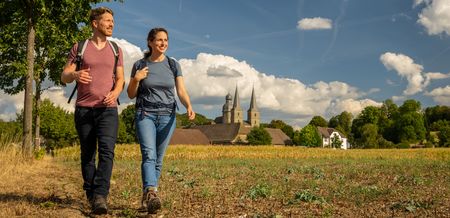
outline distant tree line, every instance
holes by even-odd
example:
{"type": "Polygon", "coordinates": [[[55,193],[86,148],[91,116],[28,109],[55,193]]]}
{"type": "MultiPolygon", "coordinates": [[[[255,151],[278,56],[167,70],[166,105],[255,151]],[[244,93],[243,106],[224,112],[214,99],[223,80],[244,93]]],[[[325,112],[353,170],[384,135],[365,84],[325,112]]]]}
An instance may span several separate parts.
{"type": "MultiPolygon", "coordinates": [[[[419,101],[413,100],[406,100],[401,106],[397,106],[392,100],[386,100],[380,107],[372,106],[365,107],[354,119],[351,113],[345,111],[338,115],[331,117],[329,121],[320,116],[314,116],[306,126],[298,130],[280,120],[273,120],[269,123],[263,123],[260,128],[254,128],[248,136],[249,144],[270,144],[271,139],[264,127],[280,129],[291,138],[294,146],[322,147],[322,139],[316,127],[327,127],[334,128],[347,137],[353,148],[391,148],[408,147],[412,144],[423,145],[429,147],[450,147],[450,106],[435,106],[422,109],[419,101]]],[[[76,131],[74,126],[73,113],[66,111],[60,107],[56,106],[47,98],[42,102],[39,114],[41,121],[40,132],[43,144],[48,150],[73,145],[78,143],[76,131]]],[[[134,105],[130,105],[121,112],[120,117],[118,137],[118,143],[136,143],[134,122],[135,116],[134,105]]],[[[21,133],[23,112],[20,112],[14,121],[6,122],[0,120],[0,137],[4,139],[21,133]]],[[[189,121],[186,114],[177,114],[177,128],[187,128],[197,125],[209,124],[213,121],[200,114],[197,115],[195,120],[189,121]]],[[[339,143],[336,139],[332,140],[332,146],[339,143]]]]}

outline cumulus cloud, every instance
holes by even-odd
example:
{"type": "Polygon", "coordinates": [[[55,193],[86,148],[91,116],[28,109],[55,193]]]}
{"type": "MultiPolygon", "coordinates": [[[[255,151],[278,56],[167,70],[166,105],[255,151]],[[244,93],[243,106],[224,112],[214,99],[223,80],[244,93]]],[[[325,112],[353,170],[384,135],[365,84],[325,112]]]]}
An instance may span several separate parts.
{"type": "MultiPolygon", "coordinates": [[[[211,98],[216,98],[220,103],[213,108],[219,108],[223,104],[223,100],[227,93],[234,93],[236,85],[238,85],[241,104],[244,111],[249,106],[244,103],[248,103],[251,95],[252,87],[255,87],[255,91],[257,96],[258,107],[263,110],[268,111],[273,111],[292,116],[305,117],[311,117],[315,115],[321,115],[327,117],[334,115],[346,110],[357,113],[366,105],[378,105],[378,103],[369,99],[364,99],[358,100],[365,94],[356,88],[343,82],[335,81],[327,83],[322,81],[309,85],[304,84],[300,81],[291,79],[277,77],[259,72],[244,61],[240,61],[228,56],[199,53],[196,59],[181,59],[180,63],[182,67],[185,78],[186,85],[192,100],[196,104],[207,105],[211,98]],[[216,71],[220,68],[224,72],[235,72],[233,73],[222,73],[220,77],[215,74],[211,75],[211,71],[216,71]]],[[[216,115],[220,115],[221,111],[217,111],[216,115]]]]}
{"type": "Polygon", "coordinates": [[[417,22],[425,27],[429,35],[436,35],[442,33],[446,33],[444,34],[450,35],[450,0],[415,0],[414,6],[421,5],[419,4],[425,3],[426,7],[422,10],[418,16],[419,18],[417,22]]]}
{"type": "Polygon", "coordinates": [[[418,64],[414,63],[413,59],[407,56],[402,54],[398,54],[387,52],[380,56],[380,60],[388,70],[393,70],[397,72],[399,76],[406,78],[408,82],[408,85],[406,89],[403,93],[405,95],[413,95],[417,93],[422,92],[430,83],[433,80],[448,78],[450,77],[450,74],[436,73],[432,72],[428,73],[423,73],[423,66],[418,64]]]}
{"type": "Polygon", "coordinates": [[[1,89],[0,92],[0,119],[6,121],[10,121],[15,119],[16,117],[16,113],[21,113],[19,112],[23,109],[24,97],[24,93],[22,92],[15,95],[9,95],[5,94],[1,89]]]}
{"type": "Polygon", "coordinates": [[[448,86],[444,87],[437,88],[428,93],[425,93],[425,95],[430,96],[432,97],[434,101],[440,104],[445,105],[450,105],[450,86],[446,85],[448,86]]]}
{"type": "Polygon", "coordinates": [[[305,18],[299,21],[298,20],[297,28],[301,30],[314,30],[327,29],[331,29],[332,27],[332,20],[326,18],[316,17],[314,18],[305,18]]]}

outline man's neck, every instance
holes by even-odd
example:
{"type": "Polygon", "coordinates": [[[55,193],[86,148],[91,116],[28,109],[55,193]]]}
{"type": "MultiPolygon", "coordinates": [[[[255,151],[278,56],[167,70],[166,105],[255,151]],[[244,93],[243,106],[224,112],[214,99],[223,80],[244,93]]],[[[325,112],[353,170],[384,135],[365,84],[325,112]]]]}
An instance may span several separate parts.
{"type": "Polygon", "coordinates": [[[107,37],[105,35],[101,34],[94,34],[92,38],[90,39],[93,44],[99,49],[103,48],[106,44],[107,40],[107,37]]]}

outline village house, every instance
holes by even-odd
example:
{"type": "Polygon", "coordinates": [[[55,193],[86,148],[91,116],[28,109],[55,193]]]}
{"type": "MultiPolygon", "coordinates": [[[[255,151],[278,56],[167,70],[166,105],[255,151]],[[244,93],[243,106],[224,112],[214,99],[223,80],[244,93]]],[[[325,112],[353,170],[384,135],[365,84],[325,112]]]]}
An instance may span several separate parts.
{"type": "Polygon", "coordinates": [[[340,132],[333,128],[323,127],[317,127],[319,133],[322,139],[322,147],[332,147],[332,139],[335,137],[337,137],[341,142],[340,148],[343,149],[349,149],[351,146],[344,134],[340,133],[340,132]]]}

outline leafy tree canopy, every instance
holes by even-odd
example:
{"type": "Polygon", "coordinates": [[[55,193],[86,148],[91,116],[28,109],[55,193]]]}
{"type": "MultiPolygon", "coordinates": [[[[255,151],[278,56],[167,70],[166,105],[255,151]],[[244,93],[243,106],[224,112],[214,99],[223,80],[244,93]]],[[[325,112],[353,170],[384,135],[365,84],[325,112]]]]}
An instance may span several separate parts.
{"type": "Polygon", "coordinates": [[[272,139],[269,133],[262,127],[255,127],[248,133],[247,138],[247,140],[250,145],[271,145],[272,139]]]}

